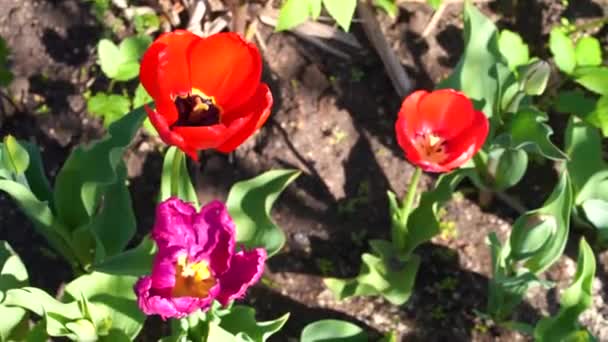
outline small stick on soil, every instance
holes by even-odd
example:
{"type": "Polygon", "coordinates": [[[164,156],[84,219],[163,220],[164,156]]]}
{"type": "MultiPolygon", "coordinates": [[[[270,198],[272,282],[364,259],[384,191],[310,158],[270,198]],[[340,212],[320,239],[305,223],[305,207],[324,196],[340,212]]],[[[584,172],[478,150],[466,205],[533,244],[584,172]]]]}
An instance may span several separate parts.
{"type": "Polygon", "coordinates": [[[394,88],[398,95],[402,97],[410,93],[412,89],[412,84],[398,58],[387,42],[378,22],[375,16],[374,11],[368,1],[359,1],[357,8],[358,14],[363,20],[362,24],[365,32],[368,38],[378,53],[392,82],[394,88]]]}
{"type": "Polygon", "coordinates": [[[200,36],[204,35],[203,34],[202,25],[202,20],[206,13],[207,7],[203,0],[199,0],[194,3],[192,7],[189,8],[190,15],[190,19],[187,26],[188,30],[200,36]]]}
{"type": "Polygon", "coordinates": [[[449,3],[445,2],[440,5],[440,7],[435,12],[423,32],[421,36],[424,38],[426,38],[433,32],[442,16],[446,10],[449,3]]]}

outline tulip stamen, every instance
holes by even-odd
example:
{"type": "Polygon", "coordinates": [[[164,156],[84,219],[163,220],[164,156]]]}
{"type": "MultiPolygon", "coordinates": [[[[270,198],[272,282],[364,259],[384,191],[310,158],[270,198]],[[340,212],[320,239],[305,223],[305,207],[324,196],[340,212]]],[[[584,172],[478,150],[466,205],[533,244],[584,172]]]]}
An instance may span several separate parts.
{"type": "Polygon", "coordinates": [[[178,120],[171,126],[211,126],[220,123],[221,109],[216,103],[215,98],[206,95],[197,89],[192,89],[191,93],[183,95],[179,95],[174,98],[174,102],[178,112],[178,120]]]}
{"type": "Polygon", "coordinates": [[[203,298],[207,297],[211,288],[215,285],[216,281],[210,271],[208,263],[204,260],[197,262],[188,262],[186,255],[180,255],[177,261],[175,279],[175,284],[172,291],[172,295],[175,297],[194,297],[203,298]]]}
{"type": "Polygon", "coordinates": [[[414,145],[422,160],[433,163],[441,163],[447,158],[447,154],[445,150],[445,143],[444,139],[434,134],[430,133],[424,133],[420,134],[417,134],[414,140],[414,145]]]}

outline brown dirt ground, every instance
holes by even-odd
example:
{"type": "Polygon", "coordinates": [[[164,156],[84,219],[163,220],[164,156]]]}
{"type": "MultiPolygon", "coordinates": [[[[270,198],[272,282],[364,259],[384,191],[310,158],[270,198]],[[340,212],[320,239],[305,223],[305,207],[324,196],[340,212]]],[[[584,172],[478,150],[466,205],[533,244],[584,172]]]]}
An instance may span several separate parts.
{"type": "MultiPolygon", "coordinates": [[[[206,152],[200,165],[193,167],[199,181],[199,196],[205,201],[215,198],[224,199],[233,181],[245,179],[270,168],[293,167],[304,172],[277,202],[273,217],[286,232],[288,241],[283,251],[268,262],[267,274],[271,285],[256,285],[246,301],[257,308],[261,320],[292,312],[290,320],[274,341],[296,341],[303,326],[321,318],[341,318],[366,327],[374,338],[395,329],[405,341],[500,341],[529,340],[519,334],[488,326],[474,311],[484,311],[490,267],[485,237],[494,230],[504,239],[515,216],[513,211],[498,201],[480,209],[473,195],[456,195],[446,207],[446,220],[455,223],[456,235],[439,237],[417,250],[423,260],[411,301],[398,308],[379,298],[358,298],[337,302],[322,283],[323,276],[353,276],[358,271],[361,253],[368,250],[367,239],[388,237],[386,189],[402,194],[413,168],[405,161],[393,138],[393,122],[401,100],[395,94],[381,63],[367,43],[358,23],[352,30],[364,47],[348,62],[332,56],[291,35],[274,33],[266,25],[260,28],[264,41],[265,81],[270,84],[276,99],[273,115],[261,132],[230,156],[206,152]]],[[[93,50],[103,31],[86,6],[79,1],[1,0],[0,34],[12,49],[12,70],[17,78],[9,91],[20,98],[21,109],[0,117],[0,135],[10,134],[40,144],[49,177],[53,177],[73,146],[102,135],[101,123],[87,115],[82,95],[91,79],[98,76],[93,50]],[[49,112],[36,114],[44,103],[49,112]]],[[[420,37],[433,12],[424,4],[404,4],[396,21],[378,13],[386,35],[418,88],[430,88],[450,71],[463,51],[461,5],[451,5],[429,39],[420,37]]],[[[502,26],[520,31],[536,55],[546,57],[547,33],[562,15],[583,20],[608,14],[607,4],[585,0],[566,8],[558,1],[544,0],[509,6],[494,4],[481,8],[502,26]]],[[[8,240],[28,265],[31,283],[53,293],[71,276],[67,266],[45,247],[45,243],[6,196],[0,195],[0,239],[8,240]]],[[[141,134],[126,155],[140,238],[150,229],[161,164],[158,141],[141,134]]],[[[594,306],[583,315],[583,321],[601,340],[608,341],[608,308],[603,304],[608,298],[608,252],[598,253],[599,267],[594,289],[594,306]]],[[[538,180],[555,179],[551,167],[532,168],[523,183],[510,192],[532,209],[540,204],[552,183],[538,180]]],[[[557,292],[532,291],[515,315],[520,321],[531,322],[558,309],[557,292]]],[[[574,273],[575,242],[560,261],[547,274],[547,278],[556,281],[562,289],[574,273]]],[[[140,340],[152,340],[167,330],[152,318],[140,340]]],[[[434,179],[426,174],[421,183],[428,188],[434,179]]],[[[465,185],[461,190],[468,194],[473,190],[465,185]]]]}

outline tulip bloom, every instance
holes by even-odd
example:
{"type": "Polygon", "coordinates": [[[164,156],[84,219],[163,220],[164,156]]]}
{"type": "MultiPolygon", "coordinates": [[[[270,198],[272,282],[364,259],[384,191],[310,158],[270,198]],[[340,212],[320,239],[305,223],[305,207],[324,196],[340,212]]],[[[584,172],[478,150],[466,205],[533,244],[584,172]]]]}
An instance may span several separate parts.
{"type": "Polygon", "coordinates": [[[483,113],[475,110],[471,101],[464,94],[448,88],[431,92],[423,91],[417,91],[406,97],[402,104],[395,127],[398,143],[405,153],[407,159],[425,171],[432,172],[447,172],[464,164],[482,147],[489,131],[489,121],[483,113]]]}
{"type": "Polygon", "coordinates": [[[148,49],[142,59],[140,70],[140,81],[155,102],[156,110],[145,107],[150,120],[165,143],[176,146],[188,154],[194,161],[198,159],[197,150],[215,149],[225,153],[233,151],[264,124],[269,115],[273,100],[268,86],[260,82],[262,66],[260,54],[255,46],[244,41],[237,33],[219,33],[206,38],[202,38],[188,31],[179,30],[161,35],[148,49]]]}
{"type": "Polygon", "coordinates": [[[140,309],[147,315],[157,314],[164,318],[182,318],[199,309],[207,310],[215,299],[225,306],[231,301],[242,297],[247,289],[259,280],[263,272],[266,255],[265,249],[259,248],[248,251],[241,250],[235,253],[235,226],[223,203],[216,201],[209,203],[197,213],[194,207],[176,198],[170,198],[160,204],[157,208],[155,225],[151,234],[158,247],[158,252],[155,258],[151,275],[140,278],[134,287],[140,309]]]}

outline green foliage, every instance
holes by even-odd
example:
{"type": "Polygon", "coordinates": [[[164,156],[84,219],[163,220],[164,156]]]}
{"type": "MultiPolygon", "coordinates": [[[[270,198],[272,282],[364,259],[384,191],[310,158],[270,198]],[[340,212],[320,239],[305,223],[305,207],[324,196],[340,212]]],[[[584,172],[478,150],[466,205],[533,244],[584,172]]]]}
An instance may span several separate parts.
{"type": "Polygon", "coordinates": [[[555,62],[559,69],[565,73],[569,74],[573,72],[576,66],[576,62],[577,58],[574,44],[563,29],[559,28],[554,28],[550,34],[549,46],[554,58],[555,62]]]}
{"type": "Polygon", "coordinates": [[[108,78],[119,81],[127,81],[135,78],[139,73],[139,60],[152,41],[150,37],[142,35],[125,38],[118,46],[111,41],[107,39],[100,40],[97,47],[98,53],[99,63],[103,72],[108,78]]]}
{"type": "Polygon", "coordinates": [[[501,30],[498,42],[500,52],[506,59],[510,68],[515,71],[518,66],[527,64],[530,58],[528,45],[523,40],[520,35],[509,30],[501,30]]]}
{"type": "Polygon", "coordinates": [[[514,116],[509,124],[507,129],[510,135],[511,141],[511,146],[516,149],[523,148],[530,152],[536,152],[549,159],[556,160],[563,160],[567,158],[566,154],[554,145],[549,138],[553,133],[551,127],[545,123],[548,119],[547,114],[531,107],[526,107],[521,109],[514,116]]]}
{"type": "Polygon", "coordinates": [[[578,322],[579,315],[592,305],[592,283],[595,275],[596,265],[594,254],[584,238],[581,238],[579,246],[579,250],[577,262],[577,270],[571,285],[562,293],[560,301],[560,309],[556,316],[544,318],[538,322],[534,330],[534,335],[535,341],[541,342],[556,341],[594,341],[593,336],[584,328],[582,328],[578,322]]]}
{"type": "Polygon", "coordinates": [[[608,136],[608,96],[603,96],[598,99],[586,96],[579,88],[575,90],[561,91],[558,94],[555,104],[555,109],[560,112],[575,115],[587,123],[601,130],[604,137],[608,136]]]}
{"type": "Polygon", "coordinates": [[[94,271],[108,274],[119,275],[142,276],[150,273],[152,266],[153,258],[156,252],[156,246],[150,238],[146,236],[138,246],[113,256],[107,258],[93,267],[92,271],[94,271]]]}
{"type": "Polygon", "coordinates": [[[528,155],[524,150],[520,149],[498,147],[490,151],[488,155],[487,166],[487,171],[488,179],[491,183],[492,188],[500,190],[509,188],[517,184],[523,177],[526,171],[528,164],[528,155]]]}
{"type": "Polygon", "coordinates": [[[8,70],[8,56],[10,52],[8,48],[5,40],[0,36],[0,86],[7,86],[11,82],[13,77],[12,73],[8,70]]]}
{"type": "Polygon", "coordinates": [[[166,150],[164,158],[161,179],[161,183],[159,195],[159,202],[166,200],[171,197],[174,196],[191,203],[198,209],[200,206],[196,192],[190,178],[187,167],[187,159],[184,153],[173,145],[166,150]]]}
{"type": "Polygon", "coordinates": [[[602,66],[592,66],[590,67],[580,67],[576,69],[573,75],[575,81],[587,89],[591,91],[600,95],[608,95],[608,67],[602,66]]]}
{"type": "Polygon", "coordinates": [[[549,64],[542,60],[534,60],[527,64],[519,67],[518,71],[521,76],[518,80],[519,90],[528,95],[540,95],[544,93],[550,76],[551,70],[549,64]]]}
{"type": "Polygon", "coordinates": [[[442,4],[443,0],[427,0],[427,3],[436,10],[438,9],[441,4],[442,4]]]}
{"type": "Polygon", "coordinates": [[[373,2],[375,6],[376,6],[382,9],[393,18],[395,18],[398,14],[399,10],[394,0],[374,0],[373,2]]]}
{"type": "Polygon", "coordinates": [[[5,137],[1,155],[4,168],[12,174],[23,174],[28,168],[30,162],[29,158],[29,154],[27,150],[22,146],[18,142],[13,136],[9,135],[5,137]]]}
{"type": "Polygon", "coordinates": [[[322,0],[323,4],[327,11],[345,31],[348,31],[357,5],[357,0],[322,0]]]}
{"type": "Polygon", "coordinates": [[[22,308],[18,307],[10,307],[3,304],[6,291],[17,288],[28,286],[28,275],[25,266],[19,257],[6,241],[0,241],[0,317],[3,317],[0,321],[0,341],[17,340],[23,339],[24,329],[20,329],[27,321],[26,311],[22,308]]]}
{"type": "Polygon", "coordinates": [[[122,117],[130,111],[130,102],[128,98],[122,95],[112,94],[108,94],[103,92],[99,92],[87,100],[87,111],[92,114],[103,118],[106,127],[122,117]]]}
{"type": "Polygon", "coordinates": [[[272,221],[270,214],[273,204],[284,189],[299,176],[300,172],[296,170],[271,170],[251,179],[235,183],[230,190],[226,204],[229,212],[234,221],[237,228],[237,244],[243,244],[246,248],[264,247],[270,256],[274,255],[281,249],[285,242],[284,232],[272,221]]]}
{"type": "Polygon", "coordinates": [[[364,342],[368,340],[367,335],[363,329],[352,323],[339,320],[327,319],[314,322],[306,325],[302,331],[300,338],[300,342],[325,342],[329,341],[356,342],[364,342]]]}
{"type": "Polygon", "coordinates": [[[576,61],[577,65],[582,66],[598,66],[602,64],[602,53],[599,41],[592,37],[582,37],[576,44],[575,51],[576,61]]]}
{"type": "Polygon", "coordinates": [[[316,21],[321,12],[321,0],[285,0],[281,8],[276,29],[277,31],[288,30],[306,21],[309,17],[316,21]]]}
{"type": "Polygon", "coordinates": [[[158,16],[154,13],[145,13],[140,15],[136,15],[133,20],[134,27],[137,33],[142,34],[149,32],[154,32],[158,30],[160,26],[160,20],[158,16]]]}
{"type": "Polygon", "coordinates": [[[247,341],[264,342],[271,336],[280,330],[287,321],[289,317],[289,313],[286,314],[274,320],[262,322],[257,322],[255,319],[255,310],[250,307],[238,305],[239,306],[233,306],[226,315],[221,317],[220,327],[231,334],[235,336],[238,341],[247,341]]]}

